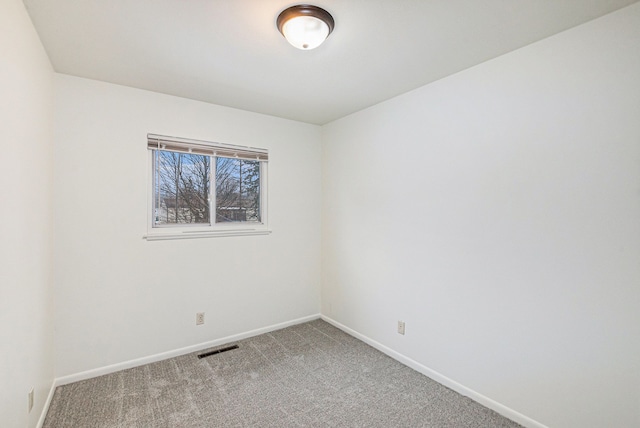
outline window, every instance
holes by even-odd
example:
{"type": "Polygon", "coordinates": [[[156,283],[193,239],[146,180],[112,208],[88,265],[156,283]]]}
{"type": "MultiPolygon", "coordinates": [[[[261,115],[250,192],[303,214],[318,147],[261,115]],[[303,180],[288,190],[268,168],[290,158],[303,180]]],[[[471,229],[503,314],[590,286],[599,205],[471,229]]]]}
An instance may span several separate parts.
{"type": "Polygon", "coordinates": [[[146,240],[192,238],[216,236],[263,234],[269,233],[266,222],[266,192],[268,152],[264,149],[238,146],[148,134],[148,148],[150,153],[151,175],[149,224],[146,240]]]}

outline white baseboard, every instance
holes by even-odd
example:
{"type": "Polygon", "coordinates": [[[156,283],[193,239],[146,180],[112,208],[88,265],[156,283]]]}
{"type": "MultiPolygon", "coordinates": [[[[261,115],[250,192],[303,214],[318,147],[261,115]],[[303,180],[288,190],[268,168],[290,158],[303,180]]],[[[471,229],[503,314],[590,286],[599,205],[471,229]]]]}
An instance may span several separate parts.
{"type": "Polygon", "coordinates": [[[61,377],[55,379],[54,385],[58,386],[92,378],[103,375],[143,365],[190,353],[244,339],[288,327],[294,325],[314,320],[320,318],[320,314],[316,314],[305,317],[261,328],[238,334],[206,342],[161,353],[106,366],[77,373],[61,377]]]}
{"type": "Polygon", "coordinates": [[[382,344],[358,332],[351,329],[324,315],[320,315],[322,319],[352,336],[359,339],[396,360],[453,390],[514,421],[528,428],[549,428],[544,425],[522,414],[451,379],[442,374],[427,367],[410,358],[405,356],[382,344]]]}
{"type": "Polygon", "coordinates": [[[54,379],[50,388],[50,390],[42,410],[38,421],[36,427],[38,428],[42,428],[49,408],[56,388],[57,386],[56,380],[54,379]]]}
{"type": "Polygon", "coordinates": [[[528,428],[549,428],[544,425],[465,386],[372,339],[324,315],[317,314],[313,315],[210,341],[149,356],[61,377],[54,379],[36,428],[42,428],[48,410],[56,388],[59,386],[103,375],[134,367],[159,361],[244,339],[321,318],[329,323],[375,348],[398,361],[438,382],[447,387],[528,428]]]}

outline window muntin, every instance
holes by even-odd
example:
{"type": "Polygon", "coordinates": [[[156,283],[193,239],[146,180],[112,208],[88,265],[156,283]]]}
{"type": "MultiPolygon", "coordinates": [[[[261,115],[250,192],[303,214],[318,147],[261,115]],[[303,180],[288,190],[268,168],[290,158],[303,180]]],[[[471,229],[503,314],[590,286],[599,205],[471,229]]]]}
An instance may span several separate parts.
{"type": "Polygon", "coordinates": [[[227,235],[261,234],[270,232],[266,226],[266,167],[269,153],[262,149],[148,134],[148,141],[152,167],[150,219],[146,240],[227,235]]]}

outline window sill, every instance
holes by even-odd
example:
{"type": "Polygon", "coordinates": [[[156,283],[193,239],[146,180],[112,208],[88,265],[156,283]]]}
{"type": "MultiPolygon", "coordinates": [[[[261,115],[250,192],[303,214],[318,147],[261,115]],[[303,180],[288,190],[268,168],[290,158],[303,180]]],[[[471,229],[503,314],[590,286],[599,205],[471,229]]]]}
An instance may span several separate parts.
{"type": "Polygon", "coordinates": [[[174,232],[152,233],[143,236],[143,239],[148,241],[165,240],[188,239],[211,238],[219,237],[238,236],[267,235],[271,233],[271,229],[230,229],[226,230],[204,231],[178,231],[174,232]]]}

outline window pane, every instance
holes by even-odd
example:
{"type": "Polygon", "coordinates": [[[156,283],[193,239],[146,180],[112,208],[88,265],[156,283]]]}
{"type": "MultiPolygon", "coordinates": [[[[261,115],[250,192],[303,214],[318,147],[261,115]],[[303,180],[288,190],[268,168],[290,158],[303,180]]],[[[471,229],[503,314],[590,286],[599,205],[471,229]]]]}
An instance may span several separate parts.
{"type": "Polygon", "coordinates": [[[247,221],[260,222],[260,162],[229,158],[219,157],[216,160],[216,222],[238,222],[247,221]]]}
{"type": "Polygon", "coordinates": [[[211,158],[207,156],[155,150],[154,217],[154,225],[201,223],[210,224],[209,202],[210,184],[210,166],[211,158]]]}

